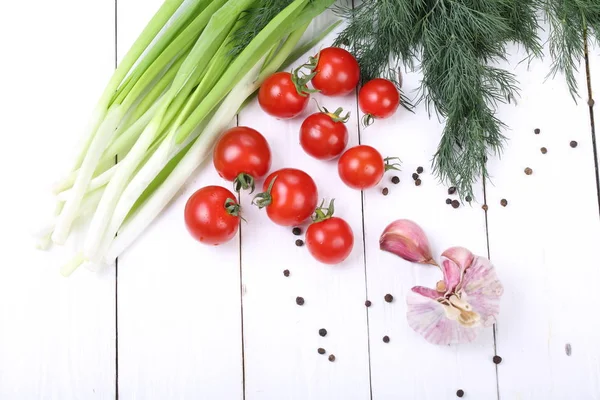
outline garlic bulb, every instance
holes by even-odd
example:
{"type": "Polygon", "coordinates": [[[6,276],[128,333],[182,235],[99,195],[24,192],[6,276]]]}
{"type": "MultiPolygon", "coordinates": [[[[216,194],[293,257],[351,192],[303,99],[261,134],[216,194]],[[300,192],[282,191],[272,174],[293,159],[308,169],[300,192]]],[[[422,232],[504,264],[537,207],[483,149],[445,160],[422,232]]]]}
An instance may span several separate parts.
{"type": "Polygon", "coordinates": [[[412,287],[412,293],[407,296],[407,317],[409,326],[431,343],[441,345],[447,345],[471,342],[475,339],[482,328],[490,326],[496,322],[496,318],[499,312],[499,303],[503,288],[490,261],[483,257],[475,256],[468,250],[460,247],[454,247],[445,251],[442,256],[442,263],[443,281],[438,282],[435,289],[420,287],[412,287]]]}

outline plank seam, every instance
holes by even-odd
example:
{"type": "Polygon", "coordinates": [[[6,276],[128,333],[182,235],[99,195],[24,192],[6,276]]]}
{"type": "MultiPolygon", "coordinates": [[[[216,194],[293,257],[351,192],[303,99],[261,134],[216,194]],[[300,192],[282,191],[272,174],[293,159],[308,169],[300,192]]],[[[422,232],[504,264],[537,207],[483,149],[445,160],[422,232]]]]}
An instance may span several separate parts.
{"type": "MultiPolygon", "coordinates": [[[[115,400],[119,400],[119,355],[118,351],[119,347],[118,336],[118,260],[118,256],[115,260],[115,400]]],[[[118,0],[114,0],[114,5],[114,68],[116,69],[118,65],[118,0]]],[[[118,154],[115,157],[115,164],[118,163],[118,154]]]]}
{"type": "MultiPolygon", "coordinates": [[[[242,399],[245,400],[246,398],[246,384],[245,353],[244,330],[244,319],[243,296],[244,289],[243,286],[243,275],[242,260],[243,256],[242,249],[242,224],[243,220],[240,220],[239,225],[239,268],[240,290],[240,305],[241,339],[241,346],[242,368],[242,399]]],[[[238,191],[237,195],[238,199],[238,203],[241,204],[241,195],[238,191]]],[[[236,126],[239,126],[239,115],[236,115],[236,126]]]]}
{"type": "MultiPolygon", "coordinates": [[[[490,261],[491,259],[489,229],[488,210],[484,209],[485,228],[486,236],[487,256],[490,261]]],[[[495,365],[496,388],[497,396],[497,400],[500,400],[500,395],[499,374],[498,365],[495,365]]],[[[493,334],[493,350],[495,357],[497,354],[497,337],[496,335],[497,325],[493,324],[492,330],[493,334]]],[[[483,204],[487,206],[487,188],[485,175],[484,174],[483,183],[483,204]]],[[[486,162],[487,165],[487,159],[486,162]]]]}
{"type": "Polygon", "coordinates": [[[586,77],[588,97],[588,103],[592,141],[592,149],[594,157],[595,168],[596,184],[598,204],[598,210],[600,214],[600,178],[599,163],[595,130],[595,117],[593,108],[594,106],[593,94],[591,80],[591,71],[589,58],[588,45],[587,28],[585,28],[583,33],[584,47],[584,54],[586,73],[586,77]]]}
{"type": "MultiPolygon", "coordinates": [[[[363,254],[363,262],[365,286],[365,299],[368,300],[368,282],[367,265],[366,242],[365,217],[364,196],[364,191],[361,190],[361,214],[362,232],[363,254]]],[[[372,373],[371,358],[371,350],[370,325],[369,308],[365,307],[366,316],[367,340],[368,367],[369,391],[370,400],[373,400],[372,373]]],[[[360,88],[360,84],[355,90],[357,123],[358,139],[359,146],[362,144],[360,114],[358,101],[358,97],[360,88]]],[[[352,9],[355,10],[355,1],[352,0],[352,9]]],[[[354,47],[353,51],[355,55],[357,50],[354,47]]]]}

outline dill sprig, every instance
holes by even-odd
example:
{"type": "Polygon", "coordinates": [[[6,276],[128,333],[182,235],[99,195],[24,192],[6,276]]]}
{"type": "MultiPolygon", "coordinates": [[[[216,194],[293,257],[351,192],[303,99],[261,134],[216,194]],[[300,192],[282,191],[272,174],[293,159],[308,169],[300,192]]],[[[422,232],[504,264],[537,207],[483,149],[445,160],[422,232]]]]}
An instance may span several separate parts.
{"type": "Polygon", "coordinates": [[[498,103],[510,102],[518,96],[517,82],[513,74],[492,66],[495,62],[506,59],[507,44],[517,41],[533,56],[541,56],[542,48],[538,35],[539,26],[536,14],[541,7],[540,0],[371,0],[354,9],[346,8],[340,12],[350,19],[349,24],[337,39],[336,44],[354,49],[365,81],[381,75],[392,79],[401,65],[414,72],[418,67],[424,75],[416,101],[425,103],[430,114],[434,112],[446,121],[442,138],[433,160],[433,167],[441,181],[457,187],[462,197],[473,196],[473,184],[482,176],[487,178],[486,159],[489,154],[498,154],[502,149],[505,139],[502,133],[506,126],[494,116],[498,103]]]}
{"type": "Polygon", "coordinates": [[[266,25],[282,11],[294,1],[292,0],[257,0],[254,5],[243,13],[240,17],[244,23],[238,24],[239,28],[234,32],[231,39],[232,43],[232,47],[229,53],[230,56],[235,57],[241,53],[266,25]]]}
{"type": "Polygon", "coordinates": [[[600,2],[596,0],[544,0],[544,8],[546,19],[550,27],[549,48],[552,59],[552,66],[548,76],[553,77],[558,73],[564,74],[572,97],[576,101],[579,96],[578,92],[577,75],[580,63],[584,56],[585,43],[590,39],[595,39],[596,43],[600,43],[600,2]]]}

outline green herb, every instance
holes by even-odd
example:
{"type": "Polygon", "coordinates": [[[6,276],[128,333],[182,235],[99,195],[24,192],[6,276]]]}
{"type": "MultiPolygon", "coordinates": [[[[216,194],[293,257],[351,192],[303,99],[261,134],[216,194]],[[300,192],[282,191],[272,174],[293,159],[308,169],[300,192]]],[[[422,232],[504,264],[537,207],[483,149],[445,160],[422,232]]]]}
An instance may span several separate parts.
{"type": "Polygon", "coordinates": [[[595,38],[596,42],[600,42],[600,5],[599,1],[569,0],[544,0],[544,9],[547,20],[550,26],[550,52],[553,62],[549,76],[553,77],[558,73],[564,74],[572,97],[576,100],[578,96],[577,74],[579,65],[584,56],[589,37],[595,38]]]}
{"type": "Polygon", "coordinates": [[[575,72],[584,52],[585,37],[593,35],[600,42],[600,5],[599,1],[566,0],[371,0],[354,8],[342,7],[337,11],[351,20],[334,44],[352,49],[360,64],[363,81],[382,76],[398,83],[401,66],[413,72],[418,69],[424,74],[416,102],[425,102],[430,115],[433,111],[447,123],[433,162],[433,169],[442,182],[457,187],[462,198],[473,195],[472,185],[482,176],[487,179],[486,160],[489,155],[496,155],[502,150],[505,139],[502,133],[506,126],[494,116],[498,103],[511,103],[519,94],[515,75],[491,65],[507,58],[507,46],[514,42],[523,46],[531,57],[541,57],[542,53],[538,16],[543,9],[550,24],[550,51],[553,61],[550,77],[560,72],[565,74],[569,88],[574,96],[577,90],[575,72]]]}

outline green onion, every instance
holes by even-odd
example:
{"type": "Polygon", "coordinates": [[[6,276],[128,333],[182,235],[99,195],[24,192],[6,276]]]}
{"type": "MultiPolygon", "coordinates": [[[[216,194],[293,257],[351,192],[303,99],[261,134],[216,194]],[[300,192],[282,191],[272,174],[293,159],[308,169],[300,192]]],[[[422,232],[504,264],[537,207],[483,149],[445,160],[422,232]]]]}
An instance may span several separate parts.
{"type": "MultiPolygon", "coordinates": [[[[314,40],[298,47],[298,42],[312,20],[332,4],[334,0],[290,0],[262,21],[259,29],[245,25],[253,19],[244,17],[261,11],[270,0],[189,0],[166,0],[117,69],[98,103],[72,171],[54,185],[57,203],[55,217],[39,232],[40,246],[45,247],[50,234],[54,243],[64,243],[76,218],[92,218],[83,248],[61,271],[67,276],[83,263],[102,263],[121,253],[148,225],[168,203],[192,173],[209,154],[215,141],[238,111],[255,93],[264,79],[299,55],[295,50],[304,53],[315,44],[314,40]]],[[[332,31],[330,26],[319,38],[332,31]]]]}

